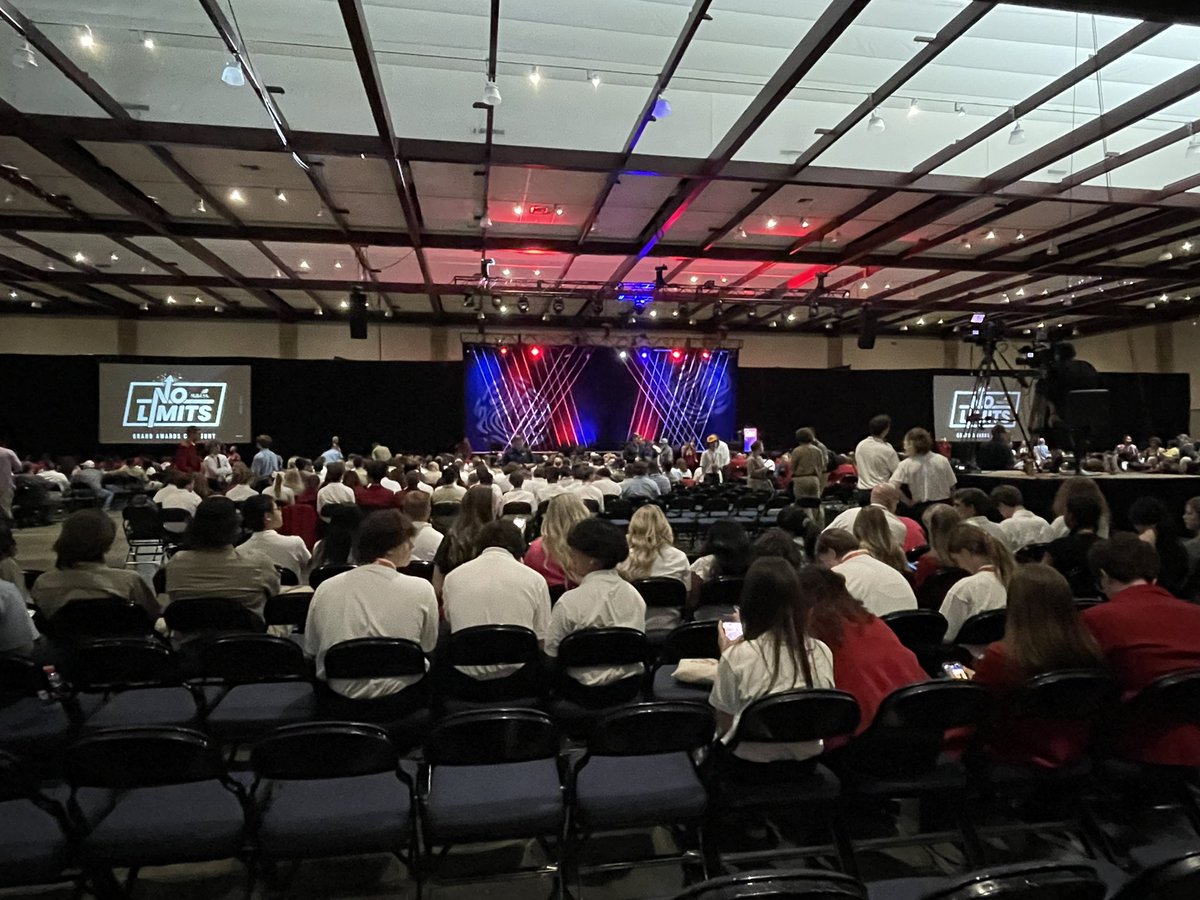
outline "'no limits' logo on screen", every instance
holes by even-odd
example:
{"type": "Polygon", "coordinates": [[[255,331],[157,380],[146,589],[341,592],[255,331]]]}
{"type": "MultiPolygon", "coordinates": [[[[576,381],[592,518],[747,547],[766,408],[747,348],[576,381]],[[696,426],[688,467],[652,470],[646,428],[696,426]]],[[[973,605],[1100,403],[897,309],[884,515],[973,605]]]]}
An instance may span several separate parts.
{"type": "Polygon", "coordinates": [[[168,376],[161,381],[130,383],[124,415],[123,427],[150,428],[165,425],[193,424],[215,426],[220,424],[227,385],[222,383],[188,382],[168,376]]]}

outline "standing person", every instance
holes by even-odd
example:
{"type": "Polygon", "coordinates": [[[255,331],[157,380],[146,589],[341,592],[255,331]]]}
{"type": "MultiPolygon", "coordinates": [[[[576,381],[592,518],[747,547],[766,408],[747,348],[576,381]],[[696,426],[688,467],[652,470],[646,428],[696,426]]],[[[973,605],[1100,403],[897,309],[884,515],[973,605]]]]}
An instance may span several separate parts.
{"type": "Polygon", "coordinates": [[[933,442],[929,432],[922,428],[913,428],[905,435],[904,444],[906,458],[902,460],[889,480],[892,484],[907,490],[913,504],[911,515],[919,519],[925,508],[931,503],[948,502],[957,483],[957,479],[948,459],[940,454],[933,452],[933,442]]]}
{"type": "Polygon", "coordinates": [[[516,463],[526,465],[532,465],[535,461],[534,455],[523,434],[518,433],[513,436],[509,447],[503,455],[501,460],[502,464],[516,463]]]}
{"type": "Polygon", "coordinates": [[[207,452],[202,463],[204,473],[211,490],[220,491],[230,479],[232,472],[232,468],[228,459],[221,451],[221,446],[219,442],[213,441],[207,445],[207,452]]]}
{"type": "Polygon", "coordinates": [[[341,462],[345,459],[339,444],[339,436],[333,436],[331,440],[331,447],[321,454],[321,458],[328,464],[337,462],[341,462]]]}
{"type": "Polygon", "coordinates": [[[731,459],[730,449],[727,443],[720,439],[718,435],[714,433],[707,436],[706,441],[706,449],[699,459],[698,466],[703,476],[703,482],[711,484],[723,482],[727,478],[731,459]],[[716,475],[715,479],[709,477],[716,475]]]}
{"type": "Polygon", "coordinates": [[[385,445],[379,442],[372,442],[371,459],[376,461],[387,462],[392,459],[392,454],[389,448],[385,445]]]}
{"type": "Polygon", "coordinates": [[[968,572],[968,576],[952,585],[947,593],[940,610],[948,623],[945,639],[951,641],[955,640],[963,623],[973,616],[986,611],[1006,608],[1008,585],[1016,569],[1016,563],[1006,545],[983,530],[962,522],[951,534],[946,548],[954,565],[968,572]]]}
{"type": "Polygon", "coordinates": [[[14,451],[8,448],[4,435],[0,433],[0,517],[9,521],[13,521],[12,504],[15,491],[15,475],[21,471],[21,461],[14,451]]]}
{"type": "Polygon", "coordinates": [[[817,562],[842,577],[850,594],[874,615],[882,616],[892,612],[917,608],[916,596],[904,576],[886,563],[873,557],[870,551],[860,546],[859,537],[838,528],[821,533],[817,540],[815,551],[817,562]]]}
{"type": "Polygon", "coordinates": [[[868,424],[868,436],[859,442],[854,451],[854,461],[858,476],[856,498],[860,506],[864,506],[871,502],[871,490],[881,484],[886,484],[899,465],[899,456],[887,439],[892,424],[890,416],[882,414],[872,418],[868,424]]]}
{"type": "Polygon", "coordinates": [[[635,432],[625,446],[623,450],[623,459],[628,463],[648,459],[653,453],[651,445],[639,433],[635,432]]]}
{"type": "Polygon", "coordinates": [[[682,460],[683,468],[691,472],[695,471],[699,463],[699,454],[694,443],[689,441],[681,445],[679,457],[682,460]]]}
{"type": "Polygon", "coordinates": [[[197,444],[199,436],[199,428],[190,425],[185,431],[185,437],[177,447],[174,455],[173,466],[176,470],[189,473],[194,473],[202,471],[202,461],[197,444]]]}
{"type": "Polygon", "coordinates": [[[761,441],[756,441],[751,444],[750,454],[747,460],[747,484],[753,490],[764,492],[773,492],[773,484],[771,478],[771,468],[763,457],[764,448],[761,441]]]}
{"type": "Polygon", "coordinates": [[[541,535],[532,542],[523,559],[525,565],[540,573],[550,587],[571,586],[567,570],[570,560],[568,537],[573,527],[591,515],[581,499],[569,492],[551,498],[543,518],[541,535]]]}
{"type": "Polygon", "coordinates": [[[256,438],[256,444],[259,449],[251,463],[251,469],[259,480],[259,490],[265,482],[269,482],[277,472],[283,469],[283,459],[271,449],[272,441],[270,435],[262,434],[256,438]]]}
{"type": "Polygon", "coordinates": [[[279,534],[279,530],[283,525],[283,517],[274,499],[266,495],[257,495],[242,503],[242,525],[251,531],[251,535],[240,547],[258,552],[267,557],[276,567],[290,571],[299,579],[311,560],[311,555],[302,537],[279,534]]]}
{"type": "Polygon", "coordinates": [[[790,454],[791,481],[793,496],[798,500],[806,498],[811,499],[820,497],[825,478],[825,456],[816,445],[815,436],[811,428],[800,428],[795,434],[797,445],[790,454]]]}
{"type": "Polygon", "coordinates": [[[1189,536],[1183,543],[1188,554],[1191,566],[1193,572],[1200,570],[1200,496],[1190,498],[1186,501],[1183,513],[1183,524],[1189,536]]]}

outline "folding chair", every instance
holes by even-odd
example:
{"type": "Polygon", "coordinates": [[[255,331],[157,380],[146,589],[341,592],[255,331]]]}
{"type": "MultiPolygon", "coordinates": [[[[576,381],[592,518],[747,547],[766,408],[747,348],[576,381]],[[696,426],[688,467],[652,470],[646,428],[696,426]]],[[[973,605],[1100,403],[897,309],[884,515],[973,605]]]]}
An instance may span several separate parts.
{"type": "MultiPolygon", "coordinates": [[[[0,888],[36,886],[77,880],[73,875],[65,874],[74,860],[71,850],[72,836],[63,807],[39,791],[36,776],[13,755],[0,750],[0,879],[0,888]]],[[[77,894],[82,892],[77,884],[77,894]]]]}

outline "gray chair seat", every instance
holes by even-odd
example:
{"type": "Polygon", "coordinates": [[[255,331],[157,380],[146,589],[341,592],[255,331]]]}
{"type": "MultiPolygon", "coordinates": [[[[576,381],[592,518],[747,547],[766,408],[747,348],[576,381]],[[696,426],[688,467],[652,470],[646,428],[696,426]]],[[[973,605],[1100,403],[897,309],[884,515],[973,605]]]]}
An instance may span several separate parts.
{"type": "Polygon", "coordinates": [[[316,715],[316,699],[312,686],[307,682],[269,682],[234,686],[220,699],[206,717],[207,728],[214,734],[223,738],[253,735],[275,727],[307,721],[316,715]]]}
{"type": "Polygon", "coordinates": [[[52,750],[59,745],[69,736],[72,726],[66,712],[60,703],[45,702],[35,697],[22,697],[0,708],[0,747],[21,756],[39,755],[52,750]]]}
{"type": "Polygon", "coordinates": [[[439,842],[484,839],[494,833],[506,835],[556,833],[560,828],[564,813],[561,783],[556,762],[550,758],[525,762],[472,766],[438,766],[433,770],[431,787],[426,806],[426,822],[431,836],[439,842]]]}
{"type": "Polygon", "coordinates": [[[115,694],[86,719],[85,725],[89,728],[118,727],[141,725],[171,725],[186,726],[195,724],[200,715],[193,696],[187,688],[180,686],[131,689],[115,694]]]}
{"type": "Polygon", "coordinates": [[[714,604],[712,605],[703,605],[699,606],[694,610],[693,617],[693,621],[716,621],[724,617],[731,616],[734,611],[734,605],[714,604]]]}
{"type": "Polygon", "coordinates": [[[0,886],[31,885],[57,881],[68,862],[68,841],[55,818],[28,800],[19,799],[0,803],[0,886]]]}
{"type": "Polygon", "coordinates": [[[662,666],[655,671],[651,688],[651,694],[655,700],[684,701],[697,702],[707,704],[711,689],[711,685],[698,685],[685,683],[675,679],[672,674],[675,668],[675,664],[667,664],[662,666]]]}
{"type": "Polygon", "coordinates": [[[266,857],[281,859],[374,852],[395,852],[400,849],[411,826],[411,801],[408,788],[391,772],[371,775],[331,779],[264,781],[257,792],[261,814],[258,842],[266,857]]]}
{"type": "Polygon", "coordinates": [[[724,808],[787,806],[795,803],[832,801],[839,797],[841,790],[840,779],[824,765],[816,764],[811,771],[782,780],[759,783],[726,777],[722,777],[720,787],[720,803],[724,808]]]}
{"type": "Polygon", "coordinates": [[[595,827],[622,827],[696,818],[702,815],[707,805],[707,795],[686,753],[674,753],[643,756],[593,756],[579,773],[576,784],[576,802],[588,825],[595,827]]]}
{"type": "Polygon", "coordinates": [[[242,806],[232,792],[215,780],[191,783],[132,789],[119,795],[110,812],[101,819],[82,843],[83,854],[90,860],[111,866],[160,865],[231,858],[242,848],[245,825],[242,806]]]}
{"type": "Polygon", "coordinates": [[[868,884],[867,889],[869,900],[924,900],[937,891],[951,886],[953,882],[945,877],[929,876],[886,880],[868,884]]]}

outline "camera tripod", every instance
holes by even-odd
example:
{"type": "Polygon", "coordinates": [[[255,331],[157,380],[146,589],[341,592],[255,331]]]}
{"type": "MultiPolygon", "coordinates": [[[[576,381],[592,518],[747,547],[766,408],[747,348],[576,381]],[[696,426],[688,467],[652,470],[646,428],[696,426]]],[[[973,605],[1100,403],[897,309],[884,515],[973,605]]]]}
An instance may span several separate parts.
{"type": "Polygon", "coordinates": [[[1020,376],[998,350],[996,340],[988,340],[981,344],[982,357],[976,372],[965,420],[968,427],[965,437],[975,445],[990,434],[992,428],[998,424],[1011,429],[1015,424],[1035,466],[1041,468],[1033,453],[1029,433],[1019,412],[1016,400],[1020,396],[1019,389],[1025,387],[1020,376]],[[1005,400],[1006,407],[997,408],[992,398],[993,381],[997,382],[1005,400]],[[1019,390],[1015,393],[1009,388],[1009,378],[1016,380],[1019,390]]]}

